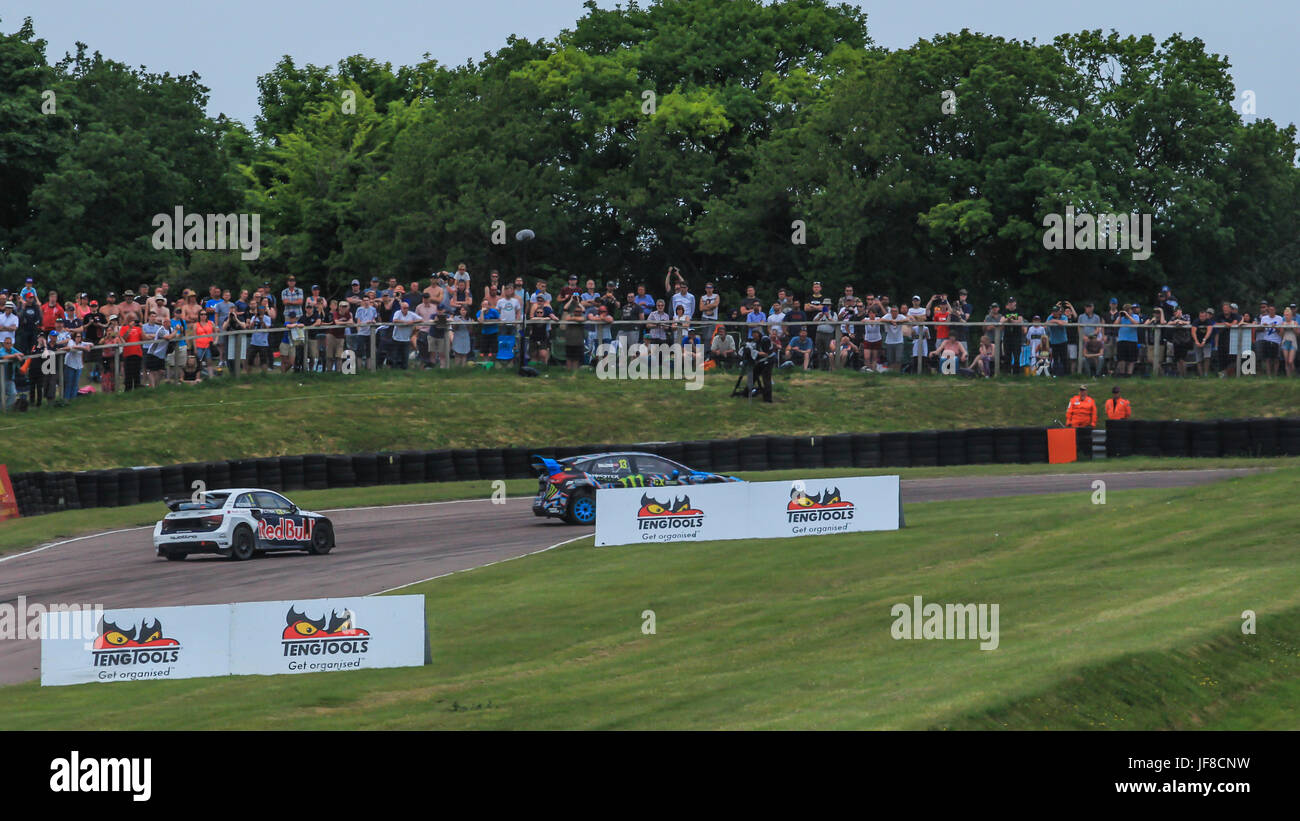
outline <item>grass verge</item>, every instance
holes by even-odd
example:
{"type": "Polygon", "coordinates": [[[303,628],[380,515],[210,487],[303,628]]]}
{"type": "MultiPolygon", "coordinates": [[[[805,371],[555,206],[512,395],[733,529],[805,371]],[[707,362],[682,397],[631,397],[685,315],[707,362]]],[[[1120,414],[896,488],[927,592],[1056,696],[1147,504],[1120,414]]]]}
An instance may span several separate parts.
{"type": "Polygon", "coordinates": [[[1088,493],[912,505],[905,531],[810,538],[592,548],[591,541],[414,586],[405,592],[425,593],[434,663],[423,668],[48,688],[25,683],[0,690],[3,729],[172,729],[755,728],[1108,727],[1297,728],[1295,630],[1300,615],[1299,559],[1286,541],[1242,537],[1251,523],[1268,520],[1289,503],[1300,469],[1191,488],[1111,492],[1106,505],[1092,505],[1088,493]],[[891,606],[918,595],[929,603],[998,603],[1001,629],[999,649],[983,652],[975,641],[899,641],[891,638],[891,606]],[[1241,650],[1241,612],[1259,613],[1259,636],[1241,650]],[[644,610],[656,611],[656,633],[642,633],[644,610]],[[101,687],[132,687],[128,699],[101,687]]]}
{"type": "MultiPolygon", "coordinates": [[[[83,397],[68,405],[0,416],[0,438],[24,443],[0,456],[11,471],[91,469],[316,452],[351,453],[400,449],[682,440],[767,434],[792,435],[1016,425],[1045,425],[1061,418],[1078,381],[1026,378],[984,380],[782,371],[776,381],[775,404],[730,399],[734,375],[708,375],[701,390],[684,390],[680,382],[600,380],[587,371],[574,376],[554,371],[536,379],[471,370],[251,376],[237,383],[221,380],[194,386],[168,386],[126,394],[83,397]],[[467,409],[490,409],[461,425],[467,409]],[[94,447],[68,448],[69,441],[93,442],[94,447]]],[[[1256,378],[1230,380],[1166,379],[1127,380],[1122,383],[1137,417],[1194,419],[1289,415],[1300,402],[1300,380],[1256,378]]],[[[1110,394],[1108,380],[1093,385],[1099,400],[1110,394]]]]}

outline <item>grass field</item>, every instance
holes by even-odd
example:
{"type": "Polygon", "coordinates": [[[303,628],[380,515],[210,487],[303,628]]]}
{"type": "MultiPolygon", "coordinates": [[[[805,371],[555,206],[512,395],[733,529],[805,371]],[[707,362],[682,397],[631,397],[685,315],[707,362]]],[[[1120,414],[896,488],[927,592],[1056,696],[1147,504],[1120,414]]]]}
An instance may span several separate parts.
{"type": "Polygon", "coordinates": [[[425,593],[434,663],[424,668],[49,688],[26,684],[0,689],[2,729],[577,728],[629,729],[708,728],[1300,728],[1294,706],[1300,678],[1300,558],[1287,538],[1269,538],[1261,526],[1291,504],[1300,467],[1189,489],[1111,492],[1106,505],[1091,505],[1088,493],[909,505],[905,531],[813,538],[594,548],[590,541],[418,585],[403,592],[425,593]],[[998,603],[1001,646],[983,652],[975,641],[895,641],[890,635],[892,605],[918,595],[937,603],[998,603]],[[1258,636],[1241,634],[1241,613],[1258,613],[1258,636]],[[657,633],[643,634],[641,613],[655,610],[657,633]]]}
{"type": "MultiPolygon", "coordinates": [[[[739,472],[739,477],[752,481],[778,481],[787,479],[874,475],[897,475],[910,479],[964,476],[1031,475],[1054,473],[1130,471],[1261,466],[1259,459],[1235,457],[1212,459],[1164,459],[1148,457],[1131,457],[1120,460],[1087,461],[1069,464],[996,464],[944,467],[876,469],[857,468],[752,472],[739,472]]],[[[54,541],[108,530],[154,524],[165,510],[160,502],[121,507],[68,511],[0,522],[0,556],[54,541]]],[[[493,489],[489,481],[410,484],[348,489],[297,491],[290,493],[294,502],[307,509],[322,510],[330,508],[431,502],[488,497],[493,489]]],[[[535,479],[507,480],[505,490],[509,496],[532,495],[538,486],[535,479]]],[[[1300,466],[1300,457],[1283,457],[1261,463],[1270,468],[1300,466]]]]}
{"type": "MultiPolygon", "coordinates": [[[[734,437],[756,434],[811,434],[1046,424],[1060,420],[1078,381],[1031,378],[984,380],[781,371],[776,380],[776,402],[770,405],[729,398],[734,376],[708,375],[701,390],[687,392],[679,382],[599,380],[585,372],[573,377],[557,371],[535,379],[475,370],[253,376],[236,383],[227,381],[79,398],[71,405],[0,416],[0,438],[13,445],[0,450],[10,470],[88,469],[317,452],[344,453],[427,448],[602,443],[734,437]]],[[[1300,380],[1256,378],[1229,380],[1163,379],[1127,380],[1122,384],[1138,418],[1219,418],[1292,415],[1300,402],[1300,380]]],[[[1109,380],[1093,386],[1099,404],[1109,393],[1109,380]]]]}

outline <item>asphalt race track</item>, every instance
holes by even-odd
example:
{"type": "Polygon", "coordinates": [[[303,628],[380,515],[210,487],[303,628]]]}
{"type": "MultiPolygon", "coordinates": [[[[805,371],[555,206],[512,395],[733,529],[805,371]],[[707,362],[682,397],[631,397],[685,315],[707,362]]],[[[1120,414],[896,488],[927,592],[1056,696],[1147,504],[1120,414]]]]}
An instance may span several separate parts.
{"type": "MultiPolygon", "coordinates": [[[[236,563],[220,557],[193,556],[183,562],[168,562],[154,557],[149,527],[127,529],[61,543],[0,559],[0,602],[14,602],[23,595],[29,603],[99,604],[107,608],[210,604],[230,602],[367,595],[443,575],[533,553],[593,532],[532,516],[529,498],[519,497],[497,506],[484,499],[331,511],[338,547],[325,557],[293,552],[236,563]]],[[[1047,493],[1092,492],[1092,480],[1104,478],[1108,491],[1142,488],[1177,488],[1240,476],[1257,469],[1221,469],[1088,474],[989,476],[910,480],[902,482],[905,503],[1047,493]]],[[[0,641],[0,685],[39,677],[39,645],[34,639],[0,641]]]]}

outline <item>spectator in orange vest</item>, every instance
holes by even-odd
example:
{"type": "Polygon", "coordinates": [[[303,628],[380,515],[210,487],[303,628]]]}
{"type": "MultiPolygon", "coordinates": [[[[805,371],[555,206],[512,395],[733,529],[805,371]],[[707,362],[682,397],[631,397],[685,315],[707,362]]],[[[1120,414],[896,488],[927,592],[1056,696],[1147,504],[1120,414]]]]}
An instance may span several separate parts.
{"type": "Polygon", "coordinates": [[[1106,416],[1108,420],[1119,420],[1131,418],[1131,407],[1130,402],[1120,396],[1120,388],[1116,385],[1112,390],[1113,395],[1111,399],[1107,400],[1104,404],[1106,416]]]}
{"type": "Polygon", "coordinates": [[[1068,406],[1066,424],[1071,427],[1095,427],[1097,422],[1097,411],[1095,403],[1087,393],[1087,385],[1080,385],[1078,394],[1071,398],[1068,406]]]}

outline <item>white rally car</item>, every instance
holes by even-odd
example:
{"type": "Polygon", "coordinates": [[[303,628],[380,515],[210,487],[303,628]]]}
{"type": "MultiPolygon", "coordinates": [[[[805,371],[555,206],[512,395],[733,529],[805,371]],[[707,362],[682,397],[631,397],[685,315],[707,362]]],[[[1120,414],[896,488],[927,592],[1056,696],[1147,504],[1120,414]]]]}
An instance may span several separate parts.
{"type": "Polygon", "coordinates": [[[170,512],[154,526],[153,540],[156,555],[174,561],[184,560],[191,553],[207,553],[227,556],[235,560],[246,560],[263,551],[305,550],[313,554],[326,554],[335,546],[332,522],[324,515],[300,509],[285,497],[273,491],[254,488],[236,488],[208,491],[200,496],[201,502],[188,497],[166,500],[170,512]]]}

